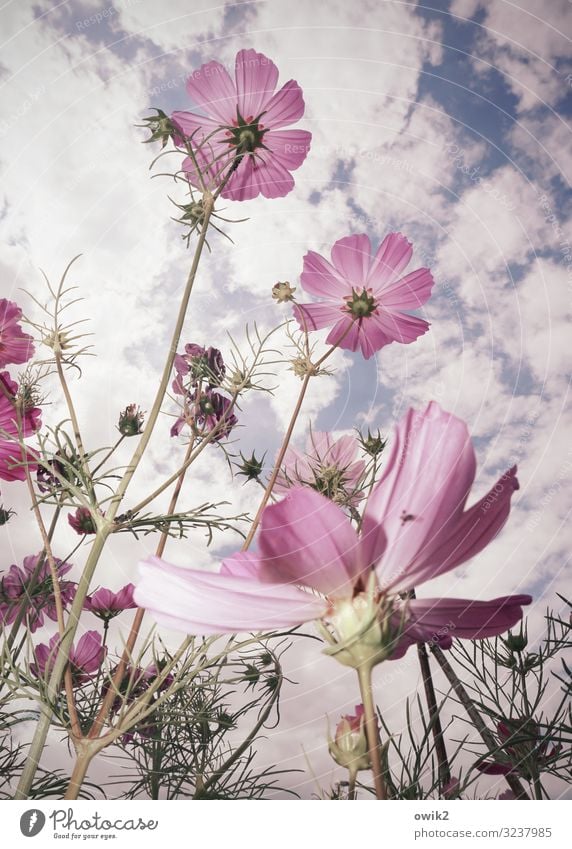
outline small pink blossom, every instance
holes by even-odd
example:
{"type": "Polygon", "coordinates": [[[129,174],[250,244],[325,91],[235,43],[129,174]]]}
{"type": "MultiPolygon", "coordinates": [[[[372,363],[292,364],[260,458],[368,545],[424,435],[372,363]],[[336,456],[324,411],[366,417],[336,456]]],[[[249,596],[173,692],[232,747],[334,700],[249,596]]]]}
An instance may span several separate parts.
{"type": "Polygon", "coordinates": [[[41,426],[41,412],[40,408],[33,406],[18,410],[17,403],[18,384],[12,380],[8,372],[4,371],[0,375],[0,478],[7,481],[22,480],[26,479],[25,464],[30,470],[36,472],[37,466],[33,453],[29,450],[23,450],[19,444],[19,437],[26,438],[37,432],[41,426]]]}
{"type": "MultiPolygon", "coordinates": [[[[72,645],[69,654],[69,661],[74,685],[78,686],[88,682],[99,669],[103,662],[108,651],[102,644],[102,637],[97,631],[87,631],[79,640],[77,646],[72,645]]],[[[50,640],[48,644],[39,644],[35,649],[35,662],[30,665],[31,672],[37,677],[48,678],[53,668],[57,654],[60,641],[59,635],[55,634],[50,640]]]]}
{"type": "Polygon", "coordinates": [[[133,597],[134,584],[130,583],[122,588],[116,593],[109,589],[105,588],[101,588],[85,599],[84,608],[105,621],[114,617],[124,610],[136,607],[133,597]]]}
{"type": "MultiPolygon", "coordinates": [[[[41,554],[25,557],[22,566],[12,565],[0,581],[0,622],[5,626],[14,622],[23,603],[27,606],[25,621],[32,633],[44,624],[44,616],[56,622],[57,617],[51,572],[46,559],[42,565],[35,581],[31,582],[41,554]]],[[[71,564],[55,559],[61,596],[64,607],[71,603],[75,595],[76,583],[71,581],[61,580],[63,576],[71,570],[71,564]]]]}
{"type": "Polygon", "coordinates": [[[238,51],[235,62],[235,76],[233,80],[224,66],[215,60],[205,64],[191,75],[187,83],[187,92],[202,112],[174,112],[171,119],[178,133],[174,140],[182,147],[190,145],[200,168],[201,176],[191,156],[185,159],[183,167],[192,185],[201,189],[203,179],[211,190],[217,187],[227,175],[231,175],[222,193],[222,197],[240,201],[252,199],[260,194],[268,198],[282,197],[292,190],[295,182],[290,172],[299,168],[305,159],[310,146],[311,134],[303,130],[283,129],[299,120],[304,112],[304,102],[299,85],[291,79],[277,92],[278,70],[272,61],[262,54],[251,49],[238,51]]]}
{"type": "Polygon", "coordinates": [[[150,610],[161,624],[193,634],[217,634],[291,627],[312,620],[322,620],[322,633],[331,645],[326,650],[347,666],[401,657],[413,643],[436,640],[446,649],[455,637],[474,639],[497,635],[514,626],[522,618],[522,606],[531,603],[530,595],[509,596],[486,601],[432,598],[404,598],[410,589],[453,569],[480,552],[497,534],[508,518],[511,498],[518,485],[514,469],[503,476],[490,493],[467,510],[464,506],[475,477],[476,460],[466,425],[433,402],[422,412],[409,411],[397,428],[385,470],[367,502],[359,535],[339,507],[307,486],[292,489],[287,499],[266,508],[263,514],[257,552],[241,552],[225,559],[219,574],[174,566],[154,557],[140,563],[141,578],[134,595],[137,604],[150,610]]]}
{"type": "Polygon", "coordinates": [[[354,352],[360,349],[366,359],[391,342],[411,343],[428,330],[429,322],[403,311],[421,307],[429,298],[434,280],[428,268],[420,268],[401,277],[412,256],[412,245],[401,233],[389,233],[373,256],[368,235],[353,235],[338,240],[331,250],[331,262],[312,250],[304,256],[301,284],[308,293],[322,299],[316,303],[294,305],[294,315],[302,330],[312,331],[332,326],[326,342],[354,352]]]}
{"type": "Polygon", "coordinates": [[[86,507],[78,507],[74,514],[68,514],[68,520],[69,524],[78,535],[88,535],[95,534],[97,529],[90,510],[86,507]]]}
{"type": "Polygon", "coordinates": [[[19,323],[22,317],[22,310],[16,303],[0,298],[0,369],[9,364],[21,364],[27,362],[34,353],[33,340],[31,336],[23,332],[19,323]]]}
{"type": "Polygon", "coordinates": [[[357,439],[352,436],[342,436],[336,440],[329,432],[314,432],[309,435],[305,455],[292,447],[288,448],[284,458],[284,462],[273,489],[276,494],[285,493],[294,486],[301,485],[309,486],[342,506],[356,507],[363,496],[360,490],[359,485],[365,469],[365,462],[356,458],[359,447],[357,439]]]}

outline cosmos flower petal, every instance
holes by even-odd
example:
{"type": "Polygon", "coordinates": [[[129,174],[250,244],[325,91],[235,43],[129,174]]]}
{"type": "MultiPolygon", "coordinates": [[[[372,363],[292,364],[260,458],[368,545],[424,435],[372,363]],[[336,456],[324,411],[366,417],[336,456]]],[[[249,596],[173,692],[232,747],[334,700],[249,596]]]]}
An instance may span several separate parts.
{"type": "Polygon", "coordinates": [[[262,517],[259,541],[259,548],[262,558],[260,578],[275,582],[289,582],[306,586],[333,597],[351,596],[354,583],[362,572],[357,534],[343,511],[330,500],[308,487],[294,487],[286,499],[266,508],[262,517]]]}
{"type": "Polygon", "coordinates": [[[343,278],[351,282],[351,286],[357,289],[365,287],[371,260],[371,242],[366,234],[349,236],[338,240],[334,245],[331,253],[333,265],[343,278]]]}
{"type": "Polygon", "coordinates": [[[241,116],[246,120],[258,117],[271,99],[275,91],[279,74],[278,69],[274,63],[264,55],[252,49],[245,49],[238,52],[235,64],[236,89],[238,97],[238,106],[241,116]]]}
{"type": "Polygon", "coordinates": [[[294,80],[290,80],[270,99],[266,105],[264,114],[262,117],[262,123],[273,130],[277,130],[281,128],[297,121],[303,116],[305,107],[302,91],[301,87],[294,80]]]}
{"type": "MultiPolygon", "coordinates": [[[[400,312],[381,309],[378,313],[371,316],[371,325],[370,333],[373,340],[381,339],[381,336],[386,337],[390,342],[395,341],[404,344],[409,344],[428,331],[430,326],[428,322],[416,316],[400,312]]],[[[379,342],[379,347],[387,343],[379,342]]]]}
{"type": "Polygon", "coordinates": [[[343,302],[343,298],[351,294],[351,286],[324,257],[313,251],[309,251],[303,258],[303,270],[300,278],[302,286],[309,294],[330,300],[341,306],[343,302]]]}
{"type": "Polygon", "coordinates": [[[476,460],[467,425],[462,420],[445,411],[435,402],[431,402],[423,411],[409,410],[396,428],[383,472],[369,497],[366,512],[371,521],[383,524],[388,540],[387,549],[378,567],[378,575],[382,586],[392,587],[396,591],[406,590],[415,585],[432,555],[450,536],[462,515],[467,497],[475,478],[476,460]]]}
{"type": "Polygon", "coordinates": [[[413,309],[419,308],[429,299],[434,282],[432,274],[428,268],[420,268],[408,274],[397,281],[387,286],[380,295],[380,301],[384,309],[394,310],[413,309]]]}
{"type": "Polygon", "coordinates": [[[190,76],[187,82],[187,91],[192,100],[209,116],[214,116],[221,126],[229,125],[236,119],[237,91],[234,83],[225,67],[217,61],[211,61],[203,65],[190,76]]]}
{"type": "Polygon", "coordinates": [[[319,617],[325,612],[326,602],[289,584],[262,583],[249,577],[186,569],[169,564],[155,557],[139,563],[140,580],[133,595],[138,605],[147,609],[161,625],[188,633],[200,635],[266,630],[295,626],[319,617]]]}
{"type": "Polygon", "coordinates": [[[310,303],[308,304],[298,304],[294,305],[293,312],[295,318],[299,325],[301,330],[308,330],[309,331],[331,326],[340,320],[340,309],[325,303],[310,303]]]}
{"type": "Polygon", "coordinates": [[[309,132],[302,130],[285,130],[273,132],[267,135],[264,142],[265,146],[271,153],[273,158],[283,166],[289,170],[295,170],[300,167],[306,158],[310,148],[311,136],[309,132]]]}
{"type": "Polygon", "coordinates": [[[411,260],[412,252],[412,244],[402,233],[390,233],[385,238],[377,251],[370,268],[367,280],[367,285],[372,288],[375,294],[379,294],[388,284],[396,280],[411,260]]]}
{"type": "Polygon", "coordinates": [[[436,599],[412,599],[407,602],[408,618],[404,631],[405,637],[409,636],[418,641],[434,641],[446,649],[450,646],[453,638],[476,639],[496,636],[511,628],[521,620],[523,613],[522,607],[532,602],[532,597],[528,595],[512,595],[485,601],[452,598],[436,599]]]}

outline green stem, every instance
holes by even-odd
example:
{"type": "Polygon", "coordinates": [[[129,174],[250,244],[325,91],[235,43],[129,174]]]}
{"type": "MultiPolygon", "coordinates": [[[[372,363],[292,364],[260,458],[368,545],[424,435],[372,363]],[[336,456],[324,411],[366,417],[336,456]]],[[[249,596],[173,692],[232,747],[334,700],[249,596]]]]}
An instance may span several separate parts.
{"type": "Polygon", "coordinates": [[[362,665],[357,668],[361,696],[364,709],[365,724],[364,724],[373,774],[376,797],[379,801],[388,799],[382,771],[379,732],[376,711],[372,689],[372,667],[368,665],[362,665]]]}
{"type": "Polygon", "coordinates": [[[24,799],[28,797],[50,727],[52,716],[52,706],[56,700],[85,599],[98,562],[108,537],[113,529],[113,520],[150,440],[168,385],[202,251],[205,243],[207,231],[214,204],[213,196],[209,195],[204,200],[204,219],[179,310],[161,380],[149,418],[126,471],[110,503],[105,519],[100,522],[82,575],[79,582],[67,625],[48,685],[46,702],[42,706],[41,713],[14,799],[24,799]]]}

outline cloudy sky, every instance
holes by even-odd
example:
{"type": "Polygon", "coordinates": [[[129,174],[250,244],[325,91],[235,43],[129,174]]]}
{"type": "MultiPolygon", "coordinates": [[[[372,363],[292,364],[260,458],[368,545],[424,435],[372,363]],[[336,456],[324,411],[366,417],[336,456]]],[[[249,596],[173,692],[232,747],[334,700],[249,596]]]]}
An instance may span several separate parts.
{"type": "MultiPolygon", "coordinates": [[[[517,461],[521,486],[506,530],[476,561],[431,584],[431,593],[486,598],[513,592],[532,592],[531,638],[540,636],[546,606],[560,604],[556,591],[571,596],[566,496],[572,468],[568,359],[572,291],[571,170],[572,58],[572,5],[566,0],[433,0],[429,2],[266,0],[233,4],[211,0],[117,0],[113,3],[13,0],[2,5],[0,75],[3,105],[0,117],[1,214],[0,267],[2,293],[34,311],[22,288],[42,297],[40,268],[55,282],[70,259],[81,253],[72,277],[83,299],[74,316],[88,319],[95,358],[84,361],[83,378],[72,383],[88,446],[110,444],[120,408],[133,401],[149,409],[190,260],[167,195],[184,198],[183,189],[148,171],[154,152],[137,125],[152,106],[168,111],[191,107],[184,82],[191,71],[212,58],[231,64],[238,49],[252,47],[275,60],[283,82],[294,77],[303,88],[307,111],[300,126],[313,132],[312,149],[287,198],[226,205],[228,217],[249,219],[232,227],[233,244],[217,238],[201,269],[183,339],[228,348],[227,331],[242,340],[247,321],[268,329],[285,315],[269,298],[276,280],[297,281],[306,250],[326,251],[341,236],[366,231],[376,243],[390,230],[401,230],[415,243],[417,265],[431,265],[437,285],[424,313],[432,330],[411,346],[390,345],[366,364],[358,354],[337,354],[335,375],[314,381],[295,436],[302,445],[308,426],[348,433],[356,425],[388,430],[407,408],[434,399],[469,422],[480,458],[475,494],[478,498],[506,467],[517,461]]],[[[313,642],[292,650],[281,725],[263,750],[263,760],[307,771],[291,783],[306,796],[315,790],[302,749],[322,788],[342,777],[329,763],[324,743],[325,715],[333,722],[358,699],[352,678],[320,655],[313,642]]],[[[276,398],[258,396],[245,404],[239,436],[243,451],[275,451],[299,383],[293,374],[283,374],[276,398]]],[[[186,485],[186,505],[230,497],[238,510],[256,508],[257,489],[230,487],[224,457],[214,449],[186,485]]],[[[403,699],[419,688],[418,669],[409,662],[400,673],[379,671],[377,699],[398,730],[402,727],[403,699]]],[[[168,440],[171,418],[162,418],[147,464],[135,480],[138,495],[175,467],[183,447],[168,440]]],[[[116,587],[134,576],[136,560],[152,547],[148,542],[115,545],[103,566],[106,581],[116,587]]],[[[3,535],[7,565],[40,548],[24,508],[3,535]]],[[[218,554],[198,535],[189,542],[169,545],[168,558],[183,565],[214,564],[218,554]]],[[[54,425],[64,414],[54,393],[44,419],[54,425]]],[[[74,541],[64,528],[58,541],[64,551],[74,541]]]]}

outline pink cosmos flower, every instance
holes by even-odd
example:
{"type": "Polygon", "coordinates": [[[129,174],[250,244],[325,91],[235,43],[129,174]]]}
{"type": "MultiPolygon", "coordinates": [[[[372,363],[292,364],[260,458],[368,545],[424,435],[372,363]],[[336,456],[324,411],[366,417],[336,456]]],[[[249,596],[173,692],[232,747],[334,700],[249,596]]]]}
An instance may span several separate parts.
{"type": "MultiPolygon", "coordinates": [[[[291,79],[277,92],[278,70],[272,61],[262,54],[250,49],[238,51],[235,62],[235,77],[234,81],[223,65],[216,61],[209,62],[193,73],[187,83],[187,91],[203,114],[192,112],[174,112],[171,119],[180,136],[175,136],[175,142],[184,148],[186,140],[192,147],[203,179],[210,189],[217,188],[226,175],[231,174],[221,196],[240,201],[252,199],[260,194],[268,198],[282,197],[292,190],[295,182],[290,172],[297,169],[305,160],[311,140],[310,132],[284,128],[300,119],[304,112],[304,102],[299,85],[291,79]]],[[[192,185],[202,189],[201,177],[190,155],[184,160],[183,167],[192,185]]]]}
{"type": "Polygon", "coordinates": [[[0,369],[9,364],[21,364],[28,361],[34,353],[33,340],[31,336],[23,332],[19,323],[22,317],[22,310],[16,303],[0,298],[0,369]]]}
{"type": "Polygon", "coordinates": [[[88,535],[95,534],[97,530],[90,510],[86,507],[78,507],[74,514],[68,514],[68,520],[69,524],[78,535],[88,535]]]}
{"type": "Polygon", "coordinates": [[[359,488],[359,483],[365,469],[365,462],[355,459],[359,448],[357,439],[352,436],[343,436],[336,440],[328,432],[314,432],[309,435],[306,448],[306,454],[302,454],[293,447],[288,448],[284,458],[284,463],[276,480],[274,492],[278,494],[285,493],[292,487],[300,484],[309,486],[342,506],[356,507],[363,496],[359,488]]]}
{"type": "Polygon", "coordinates": [[[294,488],[286,499],[265,509],[263,514],[257,552],[241,552],[224,560],[220,574],[182,568],[153,557],[139,564],[141,578],[134,595],[137,604],[150,610],[160,623],[193,634],[212,634],[277,629],[322,619],[321,631],[331,645],[326,651],[349,666],[402,656],[414,642],[436,640],[445,648],[451,645],[452,636],[474,639],[497,635],[509,629],[522,618],[522,606],[531,603],[530,595],[509,596],[486,601],[432,598],[404,599],[403,594],[475,556],[495,537],[509,516],[511,496],[518,486],[514,469],[504,475],[487,495],[467,510],[465,504],[475,476],[476,458],[465,423],[432,402],[421,413],[410,410],[397,427],[386,469],[366,505],[360,535],[339,507],[310,488],[294,488]]]}
{"type": "Polygon", "coordinates": [[[428,330],[429,324],[424,320],[403,311],[421,307],[429,298],[434,280],[428,268],[421,268],[401,276],[412,256],[412,245],[401,233],[389,233],[373,257],[370,240],[367,235],[353,235],[338,240],[331,250],[331,262],[311,250],[304,257],[301,284],[307,292],[322,299],[319,303],[299,304],[294,305],[294,315],[302,330],[311,331],[332,326],[326,342],[353,351],[360,349],[366,359],[391,342],[411,343],[428,330]]]}
{"type": "Polygon", "coordinates": [[[130,583],[122,588],[116,593],[109,589],[105,588],[101,588],[85,599],[84,608],[105,621],[114,617],[124,610],[136,607],[133,597],[134,584],[130,583]]]}
{"type": "MultiPolygon", "coordinates": [[[[20,480],[25,480],[25,468],[23,464],[27,462],[31,471],[36,471],[37,465],[30,451],[24,452],[18,444],[19,434],[19,417],[16,407],[16,396],[18,392],[18,384],[12,380],[8,372],[0,372],[0,478],[7,481],[20,480]]],[[[41,425],[41,409],[33,406],[24,410],[21,414],[20,428],[22,437],[28,437],[37,431],[41,425]]]]}
{"type": "Polygon", "coordinates": [[[200,436],[206,436],[218,426],[217,434],[213,439],[214,443],[229,436],[232,429],[238,422],[238,418],[231,410],[232,401],[219,392],[206,388],[197,399],[198,389],[188,393],[185,399],[185,414],[177,418],[170,431],[172,437],[178,436],[186,423],[200,436]]]}
{"type": "MultiPolygon", "coordinates": [[[[0,581],[0,622],[5,626],[14,622],[22,604],[27,604],[26,617],[25,621],[32,633],[44,624],[44,617],[57,621],[56,609],[50,568],[48,562],[44,562],[34,583],[31,579],[36,569],[40,555],[25,556],[22,566],[12,565],[0,581]]],[[[55,559],[59,580],[59,584],[63,605],[67,606],[74,598],[76,586],[75,582],[62,580],[63,576],[71,570],[71,564],[55,559]]]]}
{"type": "MultiPolygon", "coordinates": [[[[93,674],[98,671],[106,656],[107,650],[102,644],[102,637],[97,631],[87,631],[79,640],[77,646],[72,645],[69,655],[69,663],[71,668],[74,686],[78,686],[91,680],[93,674]]],[[[30,665],[31,672],[37,677],[47,678],[50,674],[56,659],[60,636],[56,633],[50,640],[48,644],[39,644],[35,649],[35,662],[30,665]]]]}

